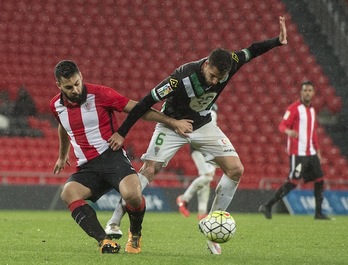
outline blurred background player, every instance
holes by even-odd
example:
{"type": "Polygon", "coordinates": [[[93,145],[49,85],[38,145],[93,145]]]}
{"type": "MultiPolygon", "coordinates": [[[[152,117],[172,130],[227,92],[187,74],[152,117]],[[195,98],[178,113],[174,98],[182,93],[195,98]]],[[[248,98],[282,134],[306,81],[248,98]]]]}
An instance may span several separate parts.
{"type": "Polygon", "coordinates": [[[279,126],[279,131],[288,135],[288,151],[290,163],[290,171],[287,179],[283,185],[277,190],[272,198],[265,204],[260,206],[259,211],[263,213],[267,219],[272,219],[272,206],[295,188],[301,179],[305,182],[314,182],[315,212],[314,219],[325,220],[331,219],[322,213],[323,191],[323,173],[321,167],[321,156],[318,142],[316,113],[311,103],[312,99],[315,94],[314,84],[310,81],[304,81],[301,86],[300,99],[295,102],[288,107],[282,120],[279,126]]]}
{"type": "MultiPolygon", "coordinates": [[[[179,208],[179,212],[185,217],[189,217],[190,213],[187,207],[190,200],[191,200],[195,193],[197,194],[197,200],[198,206],[197,219],[201,219],[207,216],[208,212],[208,206],[210,191],[210,184],[213,179],[215,174],[216,168],[212,163],[206,162],[204,157],[202,153],[195,149],[191,147],[191,156],[195,164],[198,171],[199,177],[193,180],[192,182],[183,194],[177,197],[176,202],[179,208]]],[[[213,104],[211,111],[212,121],[217,125],[217,111],[218,109],[216,104],[213,104]]]]}

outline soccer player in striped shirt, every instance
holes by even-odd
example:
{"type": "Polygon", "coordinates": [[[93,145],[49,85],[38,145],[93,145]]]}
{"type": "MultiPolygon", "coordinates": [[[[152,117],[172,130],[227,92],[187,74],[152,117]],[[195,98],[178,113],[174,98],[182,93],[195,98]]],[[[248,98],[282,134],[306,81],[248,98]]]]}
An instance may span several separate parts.
{"type": "MultiPolygon", "coordinates": [[[[137,103],[120,94],[110,87],[83,82],[83,77],[76,64],[71,61],[65,60],[58,63],[55,68],[56,83],[60,91],[50,102],[50,108],[58,123],[59,147],[59,157],[54,167],[54,173],[58,174],[64,168],[66,164],[70,165],[69,158],[70,143],[72,145],[77,161],[77,172],[71,175],[63,187],[61,198],[67,205],[73,218],[86,233],[97,240],[102,253],[119,253],[120,245],[107,235],[97,218],[96,213],[93,209],[85,200],[95,201],[112,189],[118,190],[125,202],[125,209],[129,216],[130,224],[128,240],[125,249],[126,253],[141,253],[141,232],[143,219],[145,212],[145,200],[141,192],[141,186],[136,172],[127,156],[126,150],[122,147],[114,151],[110,147],[115,140],[115,136],[118,126],[115,112],[122,112],[129,113],[137,103]]],[[[162,122],[171,127],[184,137],[188,136],[185,132],[192,132],[191,120],[177,120],[151,109],[142,117],[146,120],[162,122]]]]}
{"type": "Polygon", "coordinates": [[[259,211],[263,213],[267,219],[272,219],[272,206],[280,200],[296,187],[302,179],[305,183],[314,181],[315,213],[314,218],[320,220],[327,220],[331,219],[322,213],[323,191],[323,173],[320,162],[321,158],[317,133],[317,123],[315,110],[311,104],[312,99],[315,93],[314,84],[310,81],[306,81],[301,84],[300,99],[295,102],[288,107],[279,126],[279,131],[288,135],[288,151],[290,162],[290,171],[287,179],[283,185],[277,190],[272,198],[265,204],[260,206],[259,211]]]}

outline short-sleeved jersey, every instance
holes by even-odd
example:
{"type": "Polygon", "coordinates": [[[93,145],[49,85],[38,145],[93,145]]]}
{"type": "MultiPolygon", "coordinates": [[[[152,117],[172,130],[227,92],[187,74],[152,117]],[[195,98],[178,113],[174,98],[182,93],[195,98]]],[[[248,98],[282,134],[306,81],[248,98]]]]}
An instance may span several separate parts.
{"type": "Polygon", "coordinates": [[[232,77],[245,63],[276,46],[280,45],[278,38],[254,44],[247,48],[235,52],[231,52],[232,58],[232,67],[227,77],[214,86],[207,86],[203,75],[201,71],[202,65],[208,58],[204,58],[198,61],[191,62],[183,65],[176,69],[172,74],[151,90],[152,97],[157,102],[165,100],[162,110],[164,114],[176,119],[190,119],[194,121],[193,128],[195,130],[207,123],[211,121],[210,109],[232,77]]]}
{"type": "Polygon", "coordinates": [[[306,156],[315,155],[319,147],[317,133],[317,125],[315,109],[311,106],[307,106],[303,104],[299,99],[288,107],[279,126],[279,130],[283,133],[287,129],[295,130],[298,134],[297,138],[292,137],[288,137],[287,147],[289,156],[290,155],[306,156]]]}
{"type": "Polygon", "coordinates": [[[122,112],[129,101],[129,99],[121,95],[111,88],[99,85],[89,84],[84,84],[84,93],[85,99],[82,104],[72,104],[67,101],[61,93],[55,96],[50,103],[50,108],[55,117],[61,125],[66,131],[68,135],[76,157],[78,167],[90,160],[98,156],[108,149],[109,145],[107,141],[118,128],[118,124],[116,118],[115,111],[122,112]]]}

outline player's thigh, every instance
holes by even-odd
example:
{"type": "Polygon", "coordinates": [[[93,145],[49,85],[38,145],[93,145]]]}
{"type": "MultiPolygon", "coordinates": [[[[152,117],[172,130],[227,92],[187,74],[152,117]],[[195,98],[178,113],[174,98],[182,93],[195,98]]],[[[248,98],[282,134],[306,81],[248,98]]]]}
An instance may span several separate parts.
{"type": "Polygon", "coordinates": [[[204,157],[202,153],[196,150],[194,150],[193,152],[192,150],[191,156],[193,160],[198,171],[198,174],[201,175],[207,174],[211,173],[214,169],[214,167],[206,162],[204,157]]]}
{"type": "Polygon", "coordinates": [[[304,176],[304,181],[307,182],[314,181],[314,180],[322,178],[324,175],[324,174],[321,167],[320,161],[317,155],[313,155],[315,156],[310,156],[308,162],[308,168],[305,175],[304,176]]]}
{"type": "Polygon", "coordinates": [[[147,150],[143,155],[141,159],[144,161],[154,161],[158,162],[163,163],[163,166],[166,166],[170,160],[180,148],[183,145],[189,142],[190,140],[177,134],[172,130],[166,127],[161,124],[157,124],[147,150]]]}
{"type": "Polygon", "coordinates": [[[190,136],[193,148],[199,151],[204,155],[206,161],[213,160],[214,157],[227,156],[238,156],[238,155],[233,145],[229,139],[222,131],[219,127],[214,124],[215,123],[210,122],[192,133],[190,136]]]}
{"type": "Polygon", "coordinates": [[[62,200],[67,204],[69,204],[77,200],[89,198],[92,194],[91,189],[80,183],[75,181],[68,181],[64,186],[61,195],[62,200]]]}
{"type": "Polygon", "coordinates": [[[296,180],[298,181],[303,178],[308,168],[308,157],[304,156],[290,155],[289,158],[289,163],[290,165],[289,170],[289,174],[288,179],[292,180],[296,180]]]}

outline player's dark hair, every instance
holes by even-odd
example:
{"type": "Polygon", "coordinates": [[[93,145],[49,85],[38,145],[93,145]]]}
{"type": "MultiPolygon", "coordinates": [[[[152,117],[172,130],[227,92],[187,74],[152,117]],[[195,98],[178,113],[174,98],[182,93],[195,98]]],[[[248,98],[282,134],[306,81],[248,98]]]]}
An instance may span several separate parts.
{"type": "Polygon", "coordinates": [[[74,75],[80,72],[77,65],[72,61],[66,60],[62,60],[64,61],[61,61],[55,66],[54,73],[57,80],[58,81],[60,81],[61,78],[65,78],[68,79],[72,77],[74,75]]]}
{"type": "Polygon", "coordinates": [[[314,88],[315,87],[313,82],[308,80],[307,81],[303,81],[301,84],[301,89],[302,89],[304,85],[310,85],[314,88]]]}
{"type": "Polygon", "coordinates": [[[226,73],[230,71],[232,66],[232,56],[231,52],[225,49],[221,48],[216,48],[218,49],[213,50],[209,56],[208,58],[209,64],[214,66],[218,69],[220,73],[226,73]]]}

